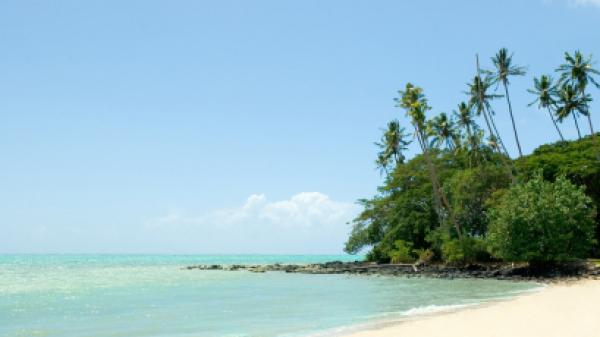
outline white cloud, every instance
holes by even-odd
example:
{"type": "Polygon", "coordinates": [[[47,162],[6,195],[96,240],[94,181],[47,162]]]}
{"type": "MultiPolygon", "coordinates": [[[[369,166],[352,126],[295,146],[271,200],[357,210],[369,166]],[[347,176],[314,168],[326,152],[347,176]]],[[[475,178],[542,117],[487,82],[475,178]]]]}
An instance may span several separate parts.
{"type": "Polygon", "coordinates": [[[253,194],[239,207],[215,210],[201,215],[188,215],[184,212],[173,210],[164,216],[146,221],[146,229],[164,238],[169,238],[173,241],[185,241],[189,244],[196,243],[200,251],[206,253],[231,253],[246,252],[269,253],[288,253],[292,252],[307,253],[341,252],[341,248],[349,230],[347,223],[358,213],[358,206],[352,203],[335,201],[325,194],[317,192],[301,192],[286,200],[269,201],[264,194],[253,194]]]}

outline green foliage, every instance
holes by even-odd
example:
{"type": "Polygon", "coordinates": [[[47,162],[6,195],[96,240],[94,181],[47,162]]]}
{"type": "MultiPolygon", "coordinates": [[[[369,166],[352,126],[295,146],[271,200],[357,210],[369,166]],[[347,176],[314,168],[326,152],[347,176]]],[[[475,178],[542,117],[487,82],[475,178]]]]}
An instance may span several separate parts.
{"type": "MultiPolygon", "coordinates": [[[[543,170],[543,176],[545,180],[553,181],[560,176],[564,176],[574,184],[585,188],[585,193],[592,199],[596,209],[600,209],[600,163],[596,160],[593,139],[588,136],[581,140],[543,145],[536,149],[531,155],[522,157],[514,162],[517,170],[521,176],[521,181],[526,181],[532,178],[538,170],[543,170]]],[[[596,241],[600,241],[600,214],[596,215],[596,241]]],[[[600,248],[597,244],[594,249],[594,255],[600,255],[600,248]]]]}
{"type": "Polygon", "coordinates": [[[499,258],[510,261],[525,261],[537,263],[550,263],[567,261],[573,258],[582,258],[587,256],[594,240],[594,221],[595,211],[591,199],[585,195],[582,188],[574,185],[563,176],[559,176],[555,182],[545,181],[541,172],[537,172],[527,183],[513,186],[500,197],[497,204],[491,205],[489,230],[487,236],[488,247],[493,256],[499,258]]]}
{"type": "Polygon", "coordinates": [[[479,261],[489,260],[489,255],[486,251],[486,248],[484,240],[480,238],[469,237],[465,237],[461,239],[451,239],[442,243],[442,254],[445,261],[450,264],[462,265],[479,261]]]}
{"type": "Polygon", "coordinates": [[[421,264],[427,264],[431,262],[435,257],[435,252],[431,249],[416,249],[412,251],[414,252],[413,253],[417,255],[417,262],[421,264]]]}
{"type": "Polygon", "coordinates": [[[381,149],[377,156],[376,162],[376,166],[387,173],[389,168],[397,165],[405,160],[404,152],[411,141],[407,139],[408,136],[404,128],[401,127],[398,120],[393,120],[388,123],[387,129],[385,129],[380,142],[376,142],[375,145],[381,149]]]}
{"type": "MultiPolygon", "coordinates": [[[[487,247],[497,258],[538,262],[556,262],[584,256],[594,241],[600,242],[600,215],[594,219],[594,207],[600,207],[600,146],[594,148],[596,137],[588,137],[572,142],[563,141],[539,147],[530,155],[522,156],[509,96],[508,83],[509,76],[523,75],[525,69],[512,64],[511,56],[504,47],[492,59],[496,71],[480,71],[477,58],[477,74],[469,86],[468,103],[461,103],[452,115],[440,113],[430,119],[426,116],[433,110],[421,88],[408,83],[395,100],[396,106],[404,109],[414,130],[412,137],[423,152],[408,160],[404,156],[409,137],[394,119],[382,135],[376,163],[385,175],[384,183],[374,198],[361,200],[363,211],[352,221],[352,230],[344,250],[352,254],[368,249],[367,259],[380,262],[443,259],[446,263],[463,264],[491,259],[487,247]],[[504,96],[496,94],[500,83],[503,87],[520,156],[514,161],[510,158],[496,127],[491,101],[504,96]],[[485,131],[477,125],[476,118],[485,122],[485,131]]],[[[593,130],[589,107],[592,97],[585,89],[590,83],[598,87],[594,77],[600,73],[592,68],[593,61],[577,51],[573,56],[565,54],[566,63],[555,70],[562,75],[556,84],[548,74],[534,79],[534,88],[528,91],[536,96],[536,103],[547,112],[559,137],[564,139],[558,124],[571,116],[580,135],[577,117],[584,114],[593,130]]],[[[600,246],[596,244],[594,254],[600,257],[600,246]]]]}
{"type": "MultiPolygon", "coordinates": [[[[398,165],[379,190],[380,194],[373,199],[360,201],[364,209],[353,222],[353,228],[344,250],[349,253],[356,253],[369,246],[371,250],[367,255],[367,260],[385,262],[390,260],[389,252],[394,249],[394,243],[399,239],[413,244],[415,251],[421,249],[431,249],[437,256],[441,256],[441,244],[446,238],[455,237],[456,232],[450,223],[440,224],[435,209],[435,202],[424,156],[418,155],[402,165],[398,165]]],[[[498,155],[494,155],[486,148],[486,156],[497,163],[480,168],[468,169],[469,158],[467,153],[457,154],[447,151],[432,151],[431,156],[437,168],[441,180],[448,183],[441,188],[447,191],[452,204],[458,211],[459,219],[465,223],[465,233],[476,233],[487,226],[487,220],[477,210],[485,209],[484,201],[494,188],[507,185],[507,178],[502,176],[504,171],[500,166],[498,155]]]]}
{"type": "Polygon", "coordinates": [[[402,240],[413,243],[414,248],[427,248],[428,244],[425,238],[430,231],[437,226],[438,220],[433,204],[432,189],[424,158],[420,154],[403,165],[397,166],[380,189],[380,195],[368,200],[362,200],[363,210],[353,221],[353,228],[344,250],[349,253],[355,253],[367,247],[371,247],[371,253],[366,257],[370,260],[384,262],[389,261],[389,252],[396,240],[402,240]]]}
{"type": "Polygon", "coordinates": [[[412,263],[416,260],[412,253],[412,243],[407,242],[402,240],[396,240],[394,243],[394,247],[389,253],[390,263],[412,263]]]}
{"type": "Polygon", "coordinates": [[[486,200],[490,197],[493,192],[499,189],[508,187],[510,183],[510,179],[506,172],[506,168],[497,163],[489,162],[485,165],[456,171],[447,181],[444,186],[448,193],[451,204],[457,219],[461,224],[464,233],[470,236],[483,236],[487,230],[487,225],[488,221],[486,200]]]}

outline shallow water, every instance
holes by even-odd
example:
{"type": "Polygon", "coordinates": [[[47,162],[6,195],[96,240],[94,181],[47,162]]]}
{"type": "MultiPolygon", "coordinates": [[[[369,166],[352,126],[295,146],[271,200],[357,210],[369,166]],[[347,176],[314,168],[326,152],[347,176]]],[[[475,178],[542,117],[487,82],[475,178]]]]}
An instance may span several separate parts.
{"type": "Polygon", "coordinates": [[[124,255],[0,255],[0,336],[31,337],[185,337],[282,337],[303,336],[316,333],[331,334],[343,328],[396,319],[443,309],[475,304],[535,289],[539,284],[489,280],[441,280],[435,279],[345,275],[307,275],[272,272],[261,274],[245,272],[182,270],[183,266],[195,264],[223,264],[304,263],[337,260],[351,261],[357,257],[344,256],[204,256],[124,255]]]}

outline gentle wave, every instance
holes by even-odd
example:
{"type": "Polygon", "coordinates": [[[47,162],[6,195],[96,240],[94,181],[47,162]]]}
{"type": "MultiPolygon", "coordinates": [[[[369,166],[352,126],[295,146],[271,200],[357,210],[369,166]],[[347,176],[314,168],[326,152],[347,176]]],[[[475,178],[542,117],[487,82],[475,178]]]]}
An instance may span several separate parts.
{"type": "Polygon", "coordinates": [[[366,317],[367,321],[362,323],[343,326],[302,336],[303,337],[343,337],[359,331],[363,331],[396,324],[420,317],[453,312],[460,310],[479,306],[491,303],[509,300],[513,299],[519,296],[538,292],[544,290],[548,284],[538,283],[536,287],[528,289],[508,291],[505,296],[492,297],[484,300],[458,304],[437,305],[435,304],[415,307],[410,309],[398,312],[386,312],[366,317]]]}
{"type": "Polygon", "coordinates": [[[447,312],[474,306],[481,303],[472,303],[470,304],[464,304],[442,305],[432,305],[422,306],[410,309],[405,311],[400,314],[403,316],[415,316],[428,315],[432,314],[437,313],[447,312]]]}

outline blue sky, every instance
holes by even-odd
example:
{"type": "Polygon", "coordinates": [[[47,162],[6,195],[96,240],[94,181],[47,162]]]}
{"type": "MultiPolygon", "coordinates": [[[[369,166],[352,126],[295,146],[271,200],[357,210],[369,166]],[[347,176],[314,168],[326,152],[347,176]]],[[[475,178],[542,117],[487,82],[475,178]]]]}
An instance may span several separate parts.
{"type": "MultiPolygon", "coordinates": [[[[557,138],[546,113],[526,105],[533,99],[526,92],[534,75],[550,72],[562,61],[562,52],[577,49],[600,58],[600,0],[460,1],[143,1],[3,1],[0,5],[0,185],[0,252],[225,253],[338,253],[348,230],[346,223],[357,211],[354,200],[373,195],[381,179],[373,164],[380,129],[393,117],[407,123],[402,112],[392,106],[396,93],[408,80],[423,87],[435,112],[452,110],[464,97],[465,84],[475,72],[475,53],[479,53],[484,67],[490,67],[489,58],[503,45],[515,52],[514,61],[529,68],[527,76],[512,80],[511,95],[525,153],[557,138]]],[[[516,152],[505,105],[496,103],[498,125],[513,156],[516,152]]],[[[600,130],[600,103],[592,104],[593,122],[600,130]]],[[[575,137],[573,125],[566,121],[562,129],[571,138],[575,137]]],[[[600,89],[593,95],[600,100],[600,89]]]]}

